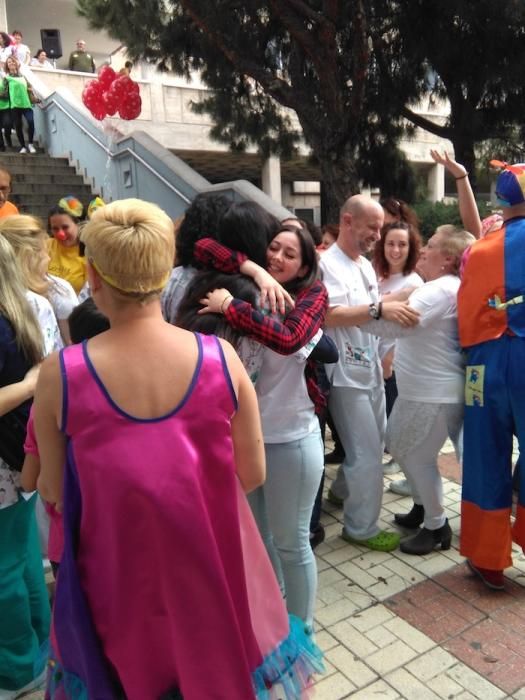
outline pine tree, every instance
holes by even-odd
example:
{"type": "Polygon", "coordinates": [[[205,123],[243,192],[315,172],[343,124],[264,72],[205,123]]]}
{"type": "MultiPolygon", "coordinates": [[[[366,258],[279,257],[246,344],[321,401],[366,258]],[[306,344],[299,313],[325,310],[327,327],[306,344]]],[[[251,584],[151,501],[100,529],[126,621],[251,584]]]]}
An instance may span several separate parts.
{"type": "Polygon", "coordinates": [[[372,54],[373,34],[382,32],[389,2],[381,0],[366,4],[361,0],[275,0],[244,2],[236,0],[180,0],[78,0],[80,11],[95,28],[104,28],[125,44],[131,57],[145,59],[158,64],[160,68],[189,76],[192,71],[200,71],[202,79],[212,90],[207,98],[194,108],[211,113],[215,124],[210,135],[237,150],[243,150],[253,142],[262,154],[277,153],[285,158],[293,154],[301,137],[306,141],[319,168],[327,201],[327,217],[333,221],[338,219],[338,209],[347,196],[359,190],[361,183],[382,186],[385,192],[408,196],[414,184],[411,170],[397,145],[406,127],[400,113],[401,107],[412,94],[413,84],[406,80],[400,68],[403,59],[396,58],[385,82],[372,54]]]}

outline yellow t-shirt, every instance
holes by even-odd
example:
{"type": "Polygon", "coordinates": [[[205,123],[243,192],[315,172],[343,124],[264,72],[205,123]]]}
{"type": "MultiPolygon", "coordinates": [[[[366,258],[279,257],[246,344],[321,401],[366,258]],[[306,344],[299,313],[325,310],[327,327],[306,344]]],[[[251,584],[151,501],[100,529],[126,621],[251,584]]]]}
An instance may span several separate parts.
{"type": "Polygon", "coordinates": [[[67,247],[63,245],[53,237],[48,240],[48,251],[50,258],[49,269],[49,273],[55,275],[68,281],[73,287],[78,295],[86,280],[86,262],[85,257],[81,257],[79,253],[79,246],[67,247]]]}

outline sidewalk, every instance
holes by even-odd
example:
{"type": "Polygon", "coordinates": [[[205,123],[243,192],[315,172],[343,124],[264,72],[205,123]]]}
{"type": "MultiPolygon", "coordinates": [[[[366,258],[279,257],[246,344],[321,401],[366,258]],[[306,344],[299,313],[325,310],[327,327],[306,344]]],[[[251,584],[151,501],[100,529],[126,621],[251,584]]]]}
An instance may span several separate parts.
{"type": "MultiPolygon", "coordinates": [[[[452,549],[445,552],[438,550],[424,557],[406,555],[398,551],[391,553],[375,552],[346,543],[339,537],[342,527],[342,510],[325,501],[322,521],[326,529],[326,541],[316,549],[319,568],[319,588],[317,612],[317,639],[325,654],[327,673],[316,684],[315,700],[340,700],[347,697],[356,700],[406,699],[411,700],[493,700],[506,698],[525,700],[525,555],[515,547],[513,568],[506,571],[506,592],[491,592],[470,573],[458,551],[460,500],[459,469],[449,445],[440,456],[440,468],[444,477],[446,512],[454,534],[452,549]]],[[[392,530],[393,512],[407,512],[412,506],[411,499],[398,496],[386,490],[383,499],[381,526],[392,530]]],[[[327,467],[328,483],[335,474],[336,467],[327,467]]],[[[385,488],[391,479],[401,478],[397,475],[385,477],[385,488]]]]}
{"type": "MultiPolygon", "coordinates": [[[[326,541],[316,549],[319,571],[319,588],[316,618],[317,641],[325,653],[326,674],[318,680],[312,700],[395,700],[497,700],[502,699],[525,700],[525,556],[515,547],[513,568],[506,571],[507,591],[491,592],[468,571],[457,551],[460,504],[459,468],[449,444],[439,458],[443,477],[447,515],[454,533],[453,546],[447,553],[439,550],[425,557],[408,556],[398,551],[391,553],[374,552],[345,542],[339,537],[342,527],[342,509],[325,502],[322,521],[326,529],[326,541]]],[[[385,490],[381,515],[382,527],[392,529],[393,513],[409,511],[412,501],[385,490]]],[[[327,467],[327,488],[335,473],[336,467],[327,467]]],[[[25,696],[27,700],[43,700],[43,692],[25,696]]],[[[400,478],[398,474],[384,478],[386,489],[390,480],[400,478]]]]}

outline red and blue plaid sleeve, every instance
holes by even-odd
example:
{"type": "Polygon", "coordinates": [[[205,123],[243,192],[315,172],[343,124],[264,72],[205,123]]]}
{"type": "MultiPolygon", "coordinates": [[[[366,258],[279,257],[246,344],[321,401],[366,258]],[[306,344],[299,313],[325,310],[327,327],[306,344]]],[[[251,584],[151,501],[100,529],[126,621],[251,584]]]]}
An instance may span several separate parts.
{"type": "Polygon", "coordinates": [[[202,238],[195,245],[194,251],[195,259],[205,267],[210,267],[221,272],[228,274],[234,274],[239,273],[241,264],[248,259],[246,255],[240,252],[233,251],[215,240],[211,238],[202,238]]]}
{"type": "Polygon", "coordinates": [[[321,281],[316,281],[312,286],[298,294],[294,308],[289,312],[283,321],[266,315],[246,302],[234,299],[226,310],[225,317],[230,325],[263,345],[280,354],[285,355],[293,354],[309,342],[323,324],[328,304],[328,297],[326,289],[321,281]]]}

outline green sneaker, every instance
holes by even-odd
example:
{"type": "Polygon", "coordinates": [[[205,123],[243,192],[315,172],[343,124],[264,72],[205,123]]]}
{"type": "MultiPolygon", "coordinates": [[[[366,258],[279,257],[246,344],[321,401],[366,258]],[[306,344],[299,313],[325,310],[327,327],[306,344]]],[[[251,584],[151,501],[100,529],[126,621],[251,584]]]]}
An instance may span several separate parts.
{"type": "Polygon", "coordinates": [[[347,542],[363,546],[375,551],[389,552],[395,550],[399,545],[401,537],[397,533],[386,531],[379,531],[375,536],[365,540],[359,540],[354,538],[343,529],[341,536],[347,542]]]}

